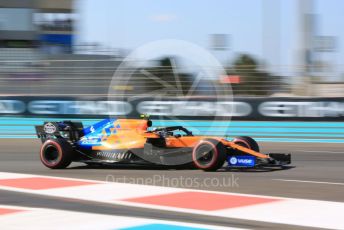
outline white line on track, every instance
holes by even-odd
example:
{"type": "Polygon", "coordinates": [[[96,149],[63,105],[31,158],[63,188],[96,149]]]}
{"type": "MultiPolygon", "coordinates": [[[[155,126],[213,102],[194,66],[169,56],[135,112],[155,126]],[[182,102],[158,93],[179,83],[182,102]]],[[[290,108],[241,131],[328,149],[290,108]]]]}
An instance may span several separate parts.
{"type": "Polygon", "coordinates": [[[279,181],[290,182],[305,183],[323,184],[338,185],[344,185],[344,183],[334,182],[318,181],[313,181],[301,180],[297,180],[281,179],[273,179],[271,180],[279,181]]]}
{"type": "Polygon", "coordinates": [[[344,152],[331,151],[327,151],[313,150],[295,150],[295,152],[302,152],[317,153],[333,153],[344,154],[344,152]]]}

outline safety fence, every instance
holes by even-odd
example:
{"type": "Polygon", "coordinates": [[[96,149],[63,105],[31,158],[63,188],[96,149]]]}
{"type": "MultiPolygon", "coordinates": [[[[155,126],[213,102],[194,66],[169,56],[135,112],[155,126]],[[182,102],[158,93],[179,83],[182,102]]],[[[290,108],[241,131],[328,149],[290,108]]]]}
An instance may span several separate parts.
{"type": "Polygon", "coordinates": [[[253,98],[245,97],[238,97],[230,98],[213,96],[195,97],[99,97],[64,97],[10,96],[0,96],[0,116],[45,117],[76,118],[95,118],[102,119],[109,116],[116,117],[123,117],[136,118],[143,114],[151,115],[153,119],[188,120],[215,120],[269,121],[339,121],[344,122],[344,98],[318,98],[294,97],[288,98],[266,97],[257,97],[253,98]]]}

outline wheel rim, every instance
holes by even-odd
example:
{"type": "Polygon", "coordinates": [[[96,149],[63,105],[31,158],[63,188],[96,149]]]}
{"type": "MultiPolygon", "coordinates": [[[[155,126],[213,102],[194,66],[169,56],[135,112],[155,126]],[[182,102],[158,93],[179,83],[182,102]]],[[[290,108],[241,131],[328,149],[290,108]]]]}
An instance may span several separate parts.
{"type": "Polygon", "coordinates": [[[43,155],[44,159],[44,160],[50,164],[56,164],[58,162],[59,156],[59,152],[57,148],[53,145],[48,145],[45,150],[43,155]]]}
{"type": "Polygon", "coordinates": [[[208,166],[208,165],[213,163],[213,159],[215,155],[215,151],[214,150],[211,146],[207,145],[201,145],[197,150],[196,154],[196,158],[198,163],[203,166],[208,166]]]}

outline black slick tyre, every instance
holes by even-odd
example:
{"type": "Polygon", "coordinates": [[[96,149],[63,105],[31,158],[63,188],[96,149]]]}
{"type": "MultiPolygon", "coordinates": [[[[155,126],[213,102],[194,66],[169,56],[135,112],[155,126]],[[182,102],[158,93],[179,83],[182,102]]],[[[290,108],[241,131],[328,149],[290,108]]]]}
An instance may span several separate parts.
{"type": "Polygon", "coordinates": [[[260,149],[258,144],[253,138],[246,136],[238,136],[240,137],[235,137],[233,141],[234,143],[244,147],[248,148],[257,152],[260,152],[260,149]]]}
{"type": "Polygon", "coordinates": [[[41,147],[40,152],[40,159],[43,164],[47,167],[53,169],[62,169],[67,167],[71,164],[73,157],[73,151],[74,153],[72,146],[66,141],[62,139],[51,139],[46,141],[45,141],[41,147]]]}
{"type": "Polygon", "coordinates": [[[192,154],[192,158],[193,162],[196,167],[205,171],[215,171],[221,168],[223,165],[226,159],[227,155],[225,146],[219,141],[214,139],[205,139],[201,141],[194,147],[192,154]]]}

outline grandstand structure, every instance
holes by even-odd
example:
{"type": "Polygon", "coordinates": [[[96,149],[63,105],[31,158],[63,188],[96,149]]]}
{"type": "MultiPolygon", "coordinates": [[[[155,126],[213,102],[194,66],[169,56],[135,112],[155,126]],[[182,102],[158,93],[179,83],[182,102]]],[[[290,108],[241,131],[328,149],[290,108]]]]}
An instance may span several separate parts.
{"type": "Polygon", "coordinates": [[[92,54],[86,55],[75,54],[73,51],[76,31],[74,26],[76,15],[73,8],[74,4],[74,0],[0,0],[0,91],[1,95],[69,95],[67,94],[80,95],[85,92],[88,94],[106,94],[111,77],[118,64],[118,58],[110,55],[96,55],[92,54]]]}

